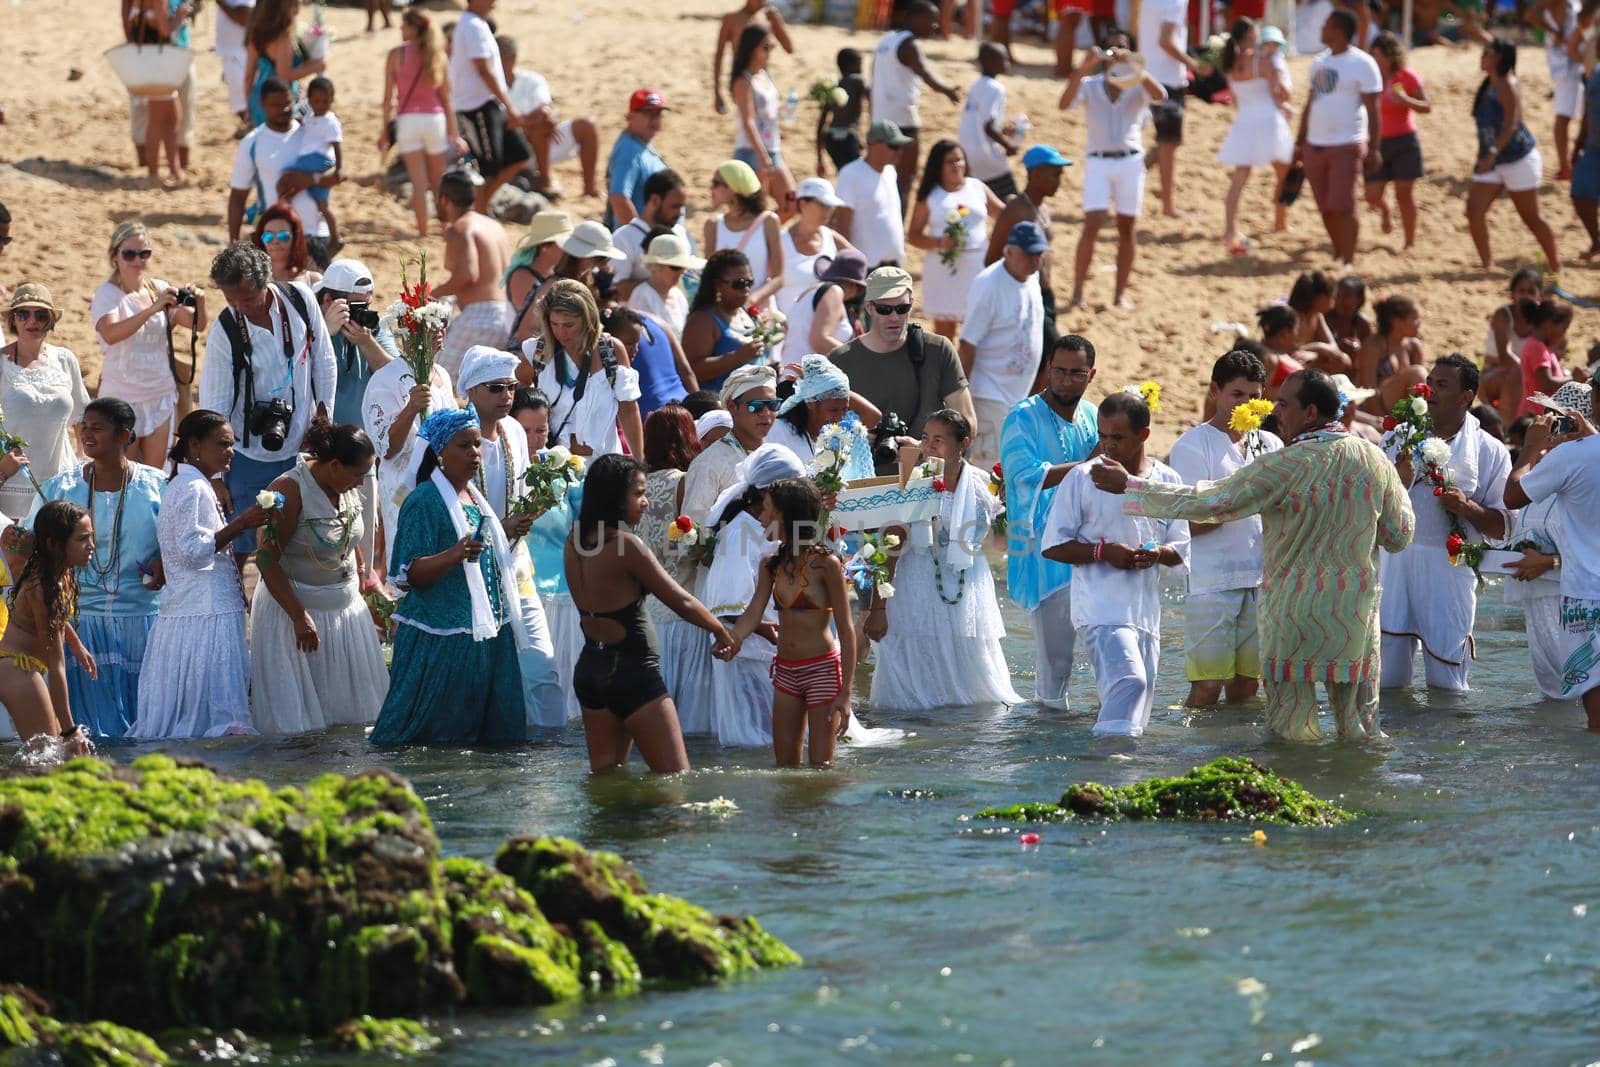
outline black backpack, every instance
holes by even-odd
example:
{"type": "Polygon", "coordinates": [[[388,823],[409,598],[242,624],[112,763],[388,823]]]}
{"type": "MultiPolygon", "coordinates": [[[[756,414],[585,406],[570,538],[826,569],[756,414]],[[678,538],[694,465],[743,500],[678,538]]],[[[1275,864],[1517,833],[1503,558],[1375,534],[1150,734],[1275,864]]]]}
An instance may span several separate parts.
{"type": "MultiPolygon", "coordinates": [[[[249,445],[249,412],[255,401],[253,368],[250,361],[251,348],[248,338],[232,308],[227,308],[219,316],[219,321],[229,342],[231,352],[234,388],[230,411],[238,407],[239,402],[241,374],[245,384],[245,428],[242,443],[249,445]]],[[[309,342],[314,332],[310,310],[297,286],[286,283],[272,282],[271,286],[297,313],[303,322],[309,342]]],[[[311,385],[313,405],[317,403],[313,376],[311,385]]]]}

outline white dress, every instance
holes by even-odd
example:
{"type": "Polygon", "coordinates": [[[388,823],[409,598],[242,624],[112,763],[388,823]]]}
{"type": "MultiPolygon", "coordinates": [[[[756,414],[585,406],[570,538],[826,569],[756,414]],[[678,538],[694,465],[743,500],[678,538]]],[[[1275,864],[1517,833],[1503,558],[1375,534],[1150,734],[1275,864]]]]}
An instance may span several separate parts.
{"type": "Polygon", "coordinates": [[[315,481],[303,456],[291,473],[299,485],[302,503],[301,521],[288,537],[280,566],[317,630],[318,650],[305,654],[296,646],[294,623],[262,581],[258,581],[251,604],[251,709],[255,727],[266,735],[290,735],[324,730],[333,725],[374,723],[389,689],[389,676],[373,621],[361,595],[353,552],[363,528],[359,491],[345,492],[337,510],[315,481]]]}
{"type": "MultiPolygon", "coordinates": [[[[714,729],[711,704],[711,637],[706,631],[684,619],[652,596],[646,606],[656,630],[661,674],[677,707],[681,731],[685,734],[711,734],[714,729]]],[[[676,496],[685,474],[673,468],[649,472],[646,477],[647,508],[637,532],[675,581],[690,591],[694,587],[697,569],[693,559],[666,536],[681,509],[676,496]]]]}
{"type": "Polygon", "coordinates": [[[968,177],[961,188],[952,193],[937,185],[927,197],[928,215],[925,237],[943,238],[949,213],[965,206],[968,212],[965,220],[966,240],[954,265],[946,265],[937,252],[926,252],[922,273],[922,300],[924,313],[931,319],[960,322],[964,315],[968,293],[975,279],[984,266],[984,253],[987,247],[987,187],[977,179],[968,177]]]}
{"type": "MultiPolygon", "coordinates": [[[[759,747],[772,745],[772,711],[774,695],[771,672],[777,646],[762,636],[751,634],[733,661],[712,661],[713,696],[712,710],[715,732],[721,745],[728,747],[759,747]]],[[[743,511],[719,531],[714,560],[706,576],[701,599],[713,614],[724,619],[741,616],[756,590],[759,567],[779,546],[768,539],[759,521],[743,511]]],[[[764,613],[764,620],[776,623],[777,614],[769,602],[764,613]]]]}
{"type": "Polygon", "coordinates": [[[216,550],[215,536],[226,522],[209,480],[195,467],[183,463],[164,492],[158,522],[158,536],[166,581],[159,615],[149,635],[139,681],[137,720],[128,736],[137,739],[208,737],[255,733],[249,714],[245,604],[238,570],[228,549],[216,550]]]}
{"type": "Polygon", "coordinates": [[[783,284],[775,297],[775,308],[787,318],[789,327],[788,337],[796,338],[793,345],[786,345],[787,360],[797,362],[799,357],[811,352],[808,337],[814,312],[811,302],[814,291],[819,285],[815,273],[817,260],[824,257],[831,259],[838,254],[838,235],[826,225],[820,231],[819,251],[811,254],[802,254],[795,247],[792,236],[792,228],[783,231],[781,238],[784,266],[783,284]],[[804,322],[797,325],[798,319],[804,322]]]}
{"type": "MultiPolygon", "coordinates": [[[[132,336],[112,345],[97,334],[103,358],[98,395],[125,400],[134,408],[136,415],[135,434],[147,437],[174,415],[177,404],[177,388],[168,359],[167,340],[170,311],[151,316],[132,336]]],[[[116,312],[120,321],[130,318],[151,305],[155,296],[170,286],[160,279],[150,279],[145,287],[132,293],[126,292],[115,282],[106,281],[95,291],[90,314],[93,325],[110,312],[116,312]]]]}
{"type": "Polygon", "coordinates": [[[937,527],[921,524],[910,535],[909,548],[897,565],[893,583],[896,594],[887,601],[888,634],[877,646],[870,701],[878,710],[919,711],[941,707],[1019,704],[1023,699],[1014,691],[1000,642],[1005,633],[990,567],[981,550],[963,571],[949,558],[948,531],[953,523],[968,546],[982,546],[1003,503],[988,490],[986,473],[967,463],[955,491],[943,494],[937,527]],[[953,514],[961,502],[962,515],[953,514]]]}
{"type": "MultiPolygon", "coordinates": [[[[0,410],[3,414],[5,432],[27,442],[26,452],[33,477],[41,484],[75,463],[78,455],[69,429],[80,420],[89,400],[76,356],[66,348],[46,343],[37,359],[24,369],[11,358],[0,359],[0,410]]],[[[36,493],[26,473],[20,472],[0,487],[0,511],[17,522],[28,516],[36,493]]]]}
{"type": "Polygon", "coordinates": [[[1269,78],[1257,77],[1229,82],[1237,105],[1233,121],[1216,155],[1217,160],[1225,166],[1257,167],[1278,163],[1288,164],[1293,158],[1293,141],[1288,123],[1274,101],[1269,78]]]}

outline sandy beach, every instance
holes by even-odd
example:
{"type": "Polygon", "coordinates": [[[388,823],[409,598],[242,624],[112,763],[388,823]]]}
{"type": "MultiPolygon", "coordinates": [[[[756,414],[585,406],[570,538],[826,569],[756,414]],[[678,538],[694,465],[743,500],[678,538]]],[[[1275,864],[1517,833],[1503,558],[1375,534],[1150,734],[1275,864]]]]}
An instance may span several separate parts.
{"type": "MultiPolygon", "coordinates": [[[[194,32],[200,99],[190,185],[173,191],[148,188],[129,141],[126,97],[102,54],[122,40],[113,9],[83,0],[11,0],[13,74],[4,80],[5,125],[0,130],[0,198],[12,213],[14,242],[0,259],[0,283],[44,282],[66,313],[53,339],[77,353],[92,389],[101,359],[87,315],[93,290],[106,276],[105,244],[115,223],[138,215],[155,231],[154,275],[174,283],[200,282],[226,237],[224,211],[235,144],[213,42],[215,9],[206,4],[194,32]]],[[[1229,258],[1220,241],[1226,172],[1213,158],[1231,119],[1231,109],[1191,101],[1178,170],[1181,219],[1156,218],[1155,177],[1151,176],[1130,311],[1109,309],[1114,245],[1103,232],[1085,308],[1061,313],[1060,330],[1085,333],[1100,347],[1100,370],[1091,397],[1148,377],[1163,383],[1166,402],[1157,419],[1155,442],[1163,447],[1197,414],[1210,364],[1228,345],[1211,330],[1216,322],[1254,323],[1255,309],[1285,295],[1297,271],[1330,267],[1330,250],[1308,194],[1291,210],[1292,233],[1269,235],[1271,178],[1265,170],[1254,177],[1240,214],[1253,254],[1229,258]]],[[[628,92],[641,84],[660,89],[671,107],[657,146],[689,183],[692,233],[709,207],[708,175],[732,151],[732,119],[712,111],[710,76],[716,17],[730,0],[615,0],[611,3],[502,0],[495,18],[520,44],[523,63],[548,77],[564,116],[593,115],[601,125],[602,163],[623,120],[628,92]]],[[[1402,253],[1400,234],[1381,234],[1374,214],[1364,214],[1358,266],[1372,301],[1393,292],[1413,296],[1424,308],[1423,340],[1430,354],[1457,350],[1481,357],[1487,317],[1502,301],[1510,271],[1533,260],[1537,249],[1507,201],[1496,206],[1491,222],[1498,270],[1481,272],[1466,231],[1462,199],[1475,150],[1469,110],[1477,79],[1477,47],[1419,49],[1410,56],[1435,105],[1419,122],[1429,176],[1417,186],[1421,225],[1417,251],[1402,253]]],[[[346,133],[347,182],[333,196],[351,254],[375,270],[382,300],[397,290],[400,262],[425,251],[437,261],[442,243],[414,239],[408,207],[383,189],[377,148],[383,57],[399,40],[399,29],[363,34],[364,12],[334,7],[325,16],[336,36],[330,68],[346,133]]],[[[1574,293],[1591,293],[1591,269],[1575,260],[1586,245],[1563,184],[1555,184],[1549,80],[1542,50],[1528,46],[1519,61],[1529,123],[1545,157],[1544,210],[1569,261],[1561,282],[1574,293]]],[[[1049,54],[1040,43],[1020,43],[1015,50],[1024,65],[1007,77],[1011,112],[1026,112],[1034,123],[1032,142],[1052,143],[1075,159],[1084,146],[1081,113],[1064,115],[1055,108],[1062,83],[1049,75],[1049,54]]],[[[795,26],[796,55],[775,54],[772,70],[782,92],[833,74],[836,50],[847,46],[870,52],[878,36],[828,27],[795,26]]],[[[1079,176],[1070,168],[1056,200],[1055,287],[1065,297],[1079,221],[1079,176]]],[[[956,38],[927,44],[938,75],[966,89],[975,78],[972,43],[956,38]]],[[[805,102],[797,126],[785,130],[785,154],[799,179],[811,173],[814,105],[805,102]]],[[[924,144],[956,132],[958,106],[926,94],[924,144]]],[[[1596,339],[1594,325],[1581,310],[1568,342],[1575,359],[1596,339]]],[[[563,207],[576,216],[599,218],[602,204],[569,195],[563,207]]],[[[571,195],[582,190],[575,163],[557,167],[557,179],[571,195]]],[[[1306,57],[1293,61],[1297,108],[1304,101],[1306,57]]],[[[452,4],[429,3],[440,19],[455,18],[452,4]]]]}

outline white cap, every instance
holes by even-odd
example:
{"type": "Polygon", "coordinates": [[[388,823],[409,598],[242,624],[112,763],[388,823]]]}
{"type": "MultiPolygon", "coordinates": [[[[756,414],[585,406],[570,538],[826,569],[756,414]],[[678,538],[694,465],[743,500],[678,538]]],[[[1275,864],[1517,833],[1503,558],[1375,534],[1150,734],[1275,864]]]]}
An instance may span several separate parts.
{"type": "Polygon", "coordinates": [[[833,184],[823,177],[810,177],[800,181],[795,192],[796,199],[813,199],[831,208],[843,207],[844,203],[837,195],[833,184]]]}
{"type": "Polygon", "coordinates": [[[326,289],[358,296],[372,296],[374,286],[371,271],[360,261],[353,259],[338,259],[333,261],[314,288],[315,292],[320,293],[326,289]]]}

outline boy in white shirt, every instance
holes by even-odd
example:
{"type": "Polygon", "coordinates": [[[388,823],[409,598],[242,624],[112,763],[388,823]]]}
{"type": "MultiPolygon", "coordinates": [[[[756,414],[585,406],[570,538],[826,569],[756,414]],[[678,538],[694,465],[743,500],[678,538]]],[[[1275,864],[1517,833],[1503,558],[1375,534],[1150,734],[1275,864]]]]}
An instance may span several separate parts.
{"type": "MultiPolygon", "coordinates": [[[[1184,641],[1190,690],[1185,702],[1190,708],[1214,705],[1226,694],[1228,704],[1252,699],[1258,690],[1261,671],[1257,606],[1262,564],[1262,520],[1256,516],[1221,524],[1190,523],[1191,559],[1184,609],[1184,641]]],[[[1220,481],[1260,455],[1282,449],[1282,442],[1274,435],[1258,428],[1242,432],[1230,426],[1236,408],[1264,396],[1266,373],[1261,361],[1246,351],[1231,351],[1215,362],[1209,390],[1217,411],[1211,420],[1183,433],[1174,445],[1168,460],[1185,484],[1220,481]]]]}
{"type": "MultiPolygon", "coordinates": [[[[319,175],[331,170],[335,174],[334,182],[342,180],[342,125],[332,110],[334,87],[330,79],[319,75],[307,85],[307,100],[312,112],[301,124],[300,133],[299,155],[286,169],[319,175]]],[[[331,189],[326,185],[314,184],[307,191],[317,202],[328,228],[329,254],[336,254],[342,244],[336,219],[330,204],[331,189]]]]}
{"type": "Polygon", "coordinates": [[[985,183],[1003,201],[1016,194],[1018,190],[1007,157],[1017,154],[1021,147],[1006,117],[1006,89],[999,79],[1009,68],[1006,52],[999,44],[987,42],[979,46],[978,59],[981,75],[966,94],[957,139],[966,157],[969,174],[985,183]]]}
{"type": "MultiPolygon", "coordinates": [[[[1093,736],[1141,736],[1152,711],[1159,659],[1161,598],[1158,566],[1183,567],[1190,541],[1187,522],[1125,515],[1121,497],[1096,489],[1091,476],[1092,462],[1077,465],[1060,483],[1045,525],[1043,556],[1073,566],[1072,622],[1091,657],[1101,706],[1093,736]]],[[[1111,394],[1097,408],[1101,452],[1150,482],[1182,484],[1175,470],[1145,455],[1151,412],[1140,394],[1130,390],[1111,394]]]]}

